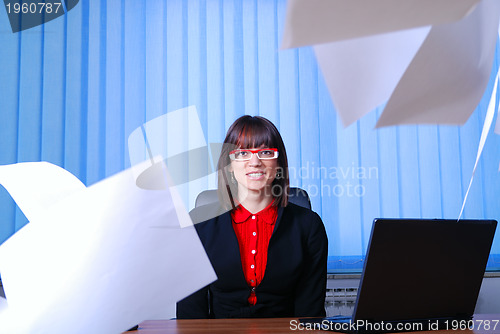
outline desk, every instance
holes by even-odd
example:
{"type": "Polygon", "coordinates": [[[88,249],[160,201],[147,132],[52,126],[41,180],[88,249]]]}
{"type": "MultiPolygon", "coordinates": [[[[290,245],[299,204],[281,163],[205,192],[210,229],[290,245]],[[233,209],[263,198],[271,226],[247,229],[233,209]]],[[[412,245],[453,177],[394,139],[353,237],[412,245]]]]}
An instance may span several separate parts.
{"type": "MultiPolygon", "coordinates": [[[[298,333],[310,334],[317,333],[326,334],[335,332],[308,330],[291,330],[290,321],[298,319],[292,318],[271,318],[269,319],[208,319],[186,320],[164,320],[146,321],[142,323],[137,331],[126,332],[132,334],[161,334],[165,333],[178,334],[269,334],[298,333]]],[[[427,332],[423,331],[414,333],[423,334],[427,333],[438,334],[476,333],[493,334],[500,334],[500,314],[496,315],[475,315],[474,319],[478,325],[485,322],[480,322],[486,320],[491,320],[491,327],[489,331],[483,328],[472,330],[444,330],[427,332]],[[496,329],[491,328],[496,324],[496,329]]]]}
{"type": "MultiPolygon", "coordinates": [[[[181,334],[271,334],[294,333],[300,332],[290,330],[290,320],[298,320],[294,318],[269,318],[265,319],[207,319],[185,320],[162,320],[146,321],[140,324],[138,331],[126,332],[132,334],[158,334],[162,333],[181,334]]],[[[320,333],[325,334],[328,332],[320,331],[300,331],[307,333],[320,333]]]]}

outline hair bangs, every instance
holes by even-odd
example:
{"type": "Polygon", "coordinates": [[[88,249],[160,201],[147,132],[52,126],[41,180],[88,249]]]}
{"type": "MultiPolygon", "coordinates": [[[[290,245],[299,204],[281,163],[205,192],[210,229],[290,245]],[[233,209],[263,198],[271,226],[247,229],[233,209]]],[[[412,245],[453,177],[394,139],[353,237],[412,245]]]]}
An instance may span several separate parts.
{"type": "Polygon", "coordinates": [[[253,148],[265,147],[272,148],[276,146],[272,139],[272,135],[262,122],[251,122],[255,124],[245,124],[238,135],[235,144],[238,148],[246,149],[253,148]]]}

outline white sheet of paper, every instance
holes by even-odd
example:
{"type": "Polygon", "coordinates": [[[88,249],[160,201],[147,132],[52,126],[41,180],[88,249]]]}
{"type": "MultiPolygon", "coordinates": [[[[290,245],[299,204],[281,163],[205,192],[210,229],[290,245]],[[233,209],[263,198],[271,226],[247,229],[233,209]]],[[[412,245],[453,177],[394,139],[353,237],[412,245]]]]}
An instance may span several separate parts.
{"type": "Polygon", "coordinates": [[[377,123],[376,127],[380,127],[401,124],[442,124],[459,125],[464,124],[475,109],[484,93],[490,75],[498,33],[498,29],[500,13],[500,1],[485,0],[480,2],[474,11],[468,16],[462,20],[451,24],[433,26],[426,39],[394,91],[377,123]]]}
{"type": "MultiPolygon", "coordinates": [[[[0,315],[2,311],[3,313],[3,310],[7,308],[8,305],[6,299],[2,297],[0,297],[0,315]]],[[[0,319],[1,321],[1,317],[0,319]]]]}
{"type": "Polygon", "coordinates": [[[497,114],[496,123],[494,131],[495,133],[500,135],[500,109],[499,107],[497,114]]]}
{"type": "Polygon", "coordinates": [[[467,15],[480,0],[369,0],[288,0],[286,19],[282,45],[283,49],[324,43],[372,35],[394,31],[436,24],[449,23],[460,19],[467,15]]]}
{"type": "MultiPolygon", "coordinates": [[[[500,109],[499,107],[497,114],[496,123],[494,131],[495,133],[500,135],[500,109]]],[[[499,38],[500,36],[500,26],[499,28],[499,38]]],[[[500,170],[500,163],[499,165],[499,172],[500,170]]]]}
{"type": "Polygon", "coordinates": [[[476,159],[472,173],[468,188],[466,192],[458,219],[461,219],[462,214],[466,204],[467,199],[473,180],[479,160],[482,154],[483,149],[491,127],[496,109],[496,95],[498,87],[499,71],[497,73],[494,86],[491,97],[489,102],[481,135],[478,149],[476,159]]]}
{"type": "Polygon", "coordinates": [[[8,304],[0,314],[0,332],[24,334],[51,333],[100,333],[105,334],[120,333],[144,320],[158,318],[177,301],[216,279],[214,272],[194,228],[180,228],[169,190],[143,190],[136,186],[134,173],[129,169],[61,200],[20,230],[0,246],[0,271],[8,304]]]}
{"type": "Polygon", "coordinates": [[[147,160],[141,164],[143,167],[136,167],[141,169],[145,166],[149,167],[138,174],[135,170],[133,175],[141,175],[140,182],[136,182],[138,186],[144,189],[164,190],[168,187],[169,188],[172,202],[175,208],[180,227],[188,227],[194,225],[188,213],[176,186],[171,186],[174,184],[168,170],[165,165],[162,158],[159,155],[151,159],[156,162],[153,164],[147,160]]]}
{"type": "Polygon", "coordinates": [[[60,167],[46,162],[27,162],[0,166],[0,183],[9,193],[29,221],[33,220],[47,208],[70,195],[86,188],[82,182],[72,174],[60,167]]]}
{"type": "Polygon", "coordinates": [[[388,100],[397,84],[428,34],[430,27],[425,27],[416,29],[394,32],[380,35],[318,45],[314,46],[315,54],[336,109],[345,127],[356,121],[375,108],[388,100]]]}
{"type": "Polygon", "coordinates": [[[495,133],[500,135],[500,107],[497,113],[497,116],[496,123],[494,131],[495,133]]]}
{"type": "MultiPolygon", "coordinates": [[[[168,165],[172,196],[177,208],[181,208],[178,212],[179,217],[185,215],[185,211],[193,208],[197,194],[209,188],[209,184],[216,185],[216,175],[214,166],[209,159],[209,149],[195,105],[177,110],[172,111],[148,121],[131,133],[128,140],[129,154],[132,166],[136,165],[148,159],[150,164],[140,164],[145,167],[144,171],[134,166],[134,171],[141,184],[152,189],[162,189],[166,185],[152,183],[149,179],[157,180],[156,173],[163,174],[162,168],[155,163],[166,160],[168,165]],[[208,175],[200,173],[200,171],[209,171],[208,175]],[[198,168],[207,165],[206,169],[198,168]]],[[[188,220],[180,218],[181,224],[188,227],[191,223],[183,224],[188,220]]]]}

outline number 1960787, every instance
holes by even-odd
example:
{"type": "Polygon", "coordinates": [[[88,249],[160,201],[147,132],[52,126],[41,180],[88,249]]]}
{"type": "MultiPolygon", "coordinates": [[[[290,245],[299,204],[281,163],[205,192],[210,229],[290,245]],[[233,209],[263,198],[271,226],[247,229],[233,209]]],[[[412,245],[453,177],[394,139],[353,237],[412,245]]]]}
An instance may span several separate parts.
{"type": "Polygon", "coordinates": [[[449,321],[449,320],[444,321],[445,329],[448,330],[467,330],[467,329],[471,330],[492,331],[496,330],[498,324],[499,324],[500,320],[478,319],[473,319],[469,320],[453,320],[449,321]]]}
{"type": "Polygon", "coordinates": [[[26,14],[30,13],[31,14],[44,14],[42,13],[50,14],[57,13],[61,10],[64,10],[61,2],[56,3],[32,2],[28,3],[26,2],[21,3],[16,3],[12,4],[8,3],[6,5],[7,12],[8,14],[12,13],[16,14],[21,13],[26,14]]]}

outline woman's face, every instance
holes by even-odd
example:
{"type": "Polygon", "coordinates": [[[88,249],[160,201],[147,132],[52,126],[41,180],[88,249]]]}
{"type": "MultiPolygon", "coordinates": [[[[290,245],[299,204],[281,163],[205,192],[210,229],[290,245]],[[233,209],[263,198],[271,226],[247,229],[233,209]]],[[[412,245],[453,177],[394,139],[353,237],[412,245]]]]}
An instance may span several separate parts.
{"type": "MultiPolygon", "coordinates": [[[[238,190],[239,194],[246,191],[257,192],[262,192],[266,195],[272,196],[271,187],[273,180],[275,179],[278,168],[278,160],[277,158],[266,160],[268,159],[259,159],[258,155],[254,152],[249,160],[242,161],[232,160],[228,170],[234,173],[234,176],[238,184],[238,190]]],[[[247,149],[250,150],[266,149],[266,146],[262,145],[261,147],[247,149]]],[[[268,152],[264,152],[265,155],[268,152]]]]}

